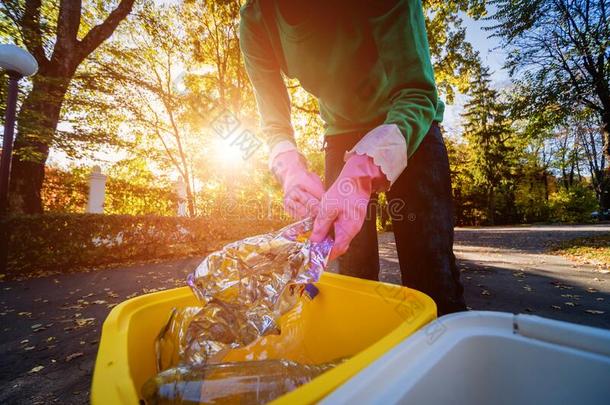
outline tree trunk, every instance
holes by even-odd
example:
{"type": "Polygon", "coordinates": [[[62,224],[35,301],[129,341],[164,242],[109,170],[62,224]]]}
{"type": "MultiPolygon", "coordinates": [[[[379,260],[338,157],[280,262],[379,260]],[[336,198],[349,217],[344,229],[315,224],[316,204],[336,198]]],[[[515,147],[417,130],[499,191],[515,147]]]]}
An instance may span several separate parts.
{"type": "Polygon", "coordinates": [[[17,121],[17,134],[14,146],[10,183],[9,210],[17,213],[34,214],[42,212],[41,190],[44,179],[44,170],[50,147],[53,141],[60,115],[61,107],[71,78],[58,75],[46,75],[42,72],[33,78],[33,87],[21,106],[17,121]]]}
{"type": "Polygon", "coordinates": [[[548,175],[546,169],[542,172],[544,186],[545,192],[545,201],[548,201],[549,199],[549,188],[548,175]]]}
{"type": "Polygon", "coordinates": [[[489,225],[494,225],[495,223],[495,190],[493,186],[491,186],[488,190],[488,217],[489,225]]]}
{"type": "Polygon", "coordinates": [[[188,172],[186,172],[187,174],[187,178],[185,181],[186,185],[187,203],[188,210],[189,214],[189,217],[195,217],[195,210],[194,197],[190,182],[190,180],[188,177],[188,172]]]}
{"type": "MultiPolygon", "coordinates": [[[[610,162],[610,103],[605,107],[602,115],[603,129],[603,133],[602,131],[604,153],[606,157],[606,162],[610,162]]],[[[610,165],[609,165],[602,177],[601,186],[601,191],[600,206],[602,210],[606,209],[610,209],[610,165]]]]}

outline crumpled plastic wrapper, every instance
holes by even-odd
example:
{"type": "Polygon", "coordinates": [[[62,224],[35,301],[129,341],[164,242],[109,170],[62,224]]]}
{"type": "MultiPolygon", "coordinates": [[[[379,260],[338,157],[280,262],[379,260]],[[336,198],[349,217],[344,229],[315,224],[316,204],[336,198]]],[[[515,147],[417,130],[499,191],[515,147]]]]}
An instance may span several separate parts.
{"type": "Polygon", "coordinates": [[[184,364],[198,366],[221,361],[228,350],[248,345],[261,336],[280,333],[278,318],[293,307],[307,284],[317,281],[326,267],[333,240],[328,238],[318,244],[308,240],[313,224],[313,219],[307,219],[288,226],[276,232],[250,237],[227,245],[221,250],[210,254],[186,280],[203,306],[174,309],[169,321],[157,339],[157,354],[159,371],[184,364]]]}

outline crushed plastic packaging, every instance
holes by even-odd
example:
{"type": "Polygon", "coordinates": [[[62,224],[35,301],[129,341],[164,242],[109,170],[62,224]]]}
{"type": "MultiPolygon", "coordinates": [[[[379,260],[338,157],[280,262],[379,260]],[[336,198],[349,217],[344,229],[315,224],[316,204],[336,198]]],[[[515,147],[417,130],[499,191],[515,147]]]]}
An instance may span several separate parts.
{"type": "Polygon", "coordinates": [[[316,294],[315,286],[307,284],[317,281],[326,266],[333,241],[329,238],[319,243],[308,241],[314,221],[309,218],[285,227],[276,232],[250,237],[227,245],[221,250],[211,254],[187,277],[187,282],[201,303],[200,307],[174,309],[168,322],[158,337],[156,343],[158,372],[178,366],[202,367],[207,364],[220,362],[229,350],[245,346],[266,335],[280,333],[278,321],[281,315],[293,308],[302,293],[316,294]]]}
{"type": "Polygon", "coordinates": [[[147,405],[176,404],[262,404],[273,400],[318,376],[341,363],[341,360],[317,365],[306,365],[286,360],[263,360],[259,361],[238,362],[211,364],[201,367],[180,366],[166,370],[146,382],[142,389],[142,395],[147,405]]]}

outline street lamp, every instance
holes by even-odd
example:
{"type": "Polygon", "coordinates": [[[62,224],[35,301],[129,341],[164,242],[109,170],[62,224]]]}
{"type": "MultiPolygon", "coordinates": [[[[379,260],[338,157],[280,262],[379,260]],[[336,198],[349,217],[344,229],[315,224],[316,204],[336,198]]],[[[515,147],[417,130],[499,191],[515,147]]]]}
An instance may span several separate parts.
{"type": "MultiPolygon", "coordinates": [[[[9,76],[9,84],[4,125],[3,145],[0,163],[0,223],[3,219],[7,211],[10,168],[12,155],[16,108],[18,92],[18,83],[21,78],[25,76],[30,76],[36,73],[38,69],[38,65],[34,57],[26,51],[14,45],[6,44],[0,44],[0,69],[6,70],[9,76]]],[[[9,231],[8,227],[2,226],[0,232],[0,271],[4,273],[7,267],[7,263],[9,239],[9,231]]]]}
{"type": "Polygon", "coordinates": [[[36,73],[38,69],[38,65],[34,57],[28,52],[17,46],[9,44],[2,44],[0,47],[0,68],[6,70],[9,76],[9,85],[5,116],[3,142],[2,153],[0,163],[0,219],[7,212],[9,180],[12,151],[15,120],[16,107],[18,91],[18,81],[25,76],[30,76],[36,73]]]}

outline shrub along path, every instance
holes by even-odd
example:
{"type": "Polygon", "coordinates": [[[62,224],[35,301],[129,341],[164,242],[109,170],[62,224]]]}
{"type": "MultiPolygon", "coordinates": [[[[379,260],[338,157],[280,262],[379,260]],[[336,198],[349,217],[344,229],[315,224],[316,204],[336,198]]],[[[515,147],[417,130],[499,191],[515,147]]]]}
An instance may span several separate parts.
{"type": "MultiPolygon", "coordinates": [[[[141,294],[184,285],[184,277],[199,263],[200,257],[163,263],[141,265],[124,268],[52,276],[19,281],[0,282],[0,403],[22,404],[43,403],[82,404],[88,401],[92,373],[103,321],[113,306],[124,300],[141,294]]],[[[469,228],[456,230],[456,254],[464,283],[467,302],[472,309],[493,310],[528,313],[584,324],[610,328],[610,274],[594,266],[577,264],[563,257],[547,254],[548,247],[562,240],[610,233],[610,225],[594,226],[564,226],[469,228]]],[[[397,283],[400,279],[392,234],[385,234],[381,236],[382,270],[381,279],[397,283]]]]}

